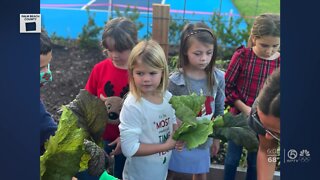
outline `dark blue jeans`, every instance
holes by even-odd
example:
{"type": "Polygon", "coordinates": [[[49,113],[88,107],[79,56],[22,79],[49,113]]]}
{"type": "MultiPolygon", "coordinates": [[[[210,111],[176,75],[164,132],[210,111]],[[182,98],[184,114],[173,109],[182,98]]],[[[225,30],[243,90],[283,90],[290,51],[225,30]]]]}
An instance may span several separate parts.
{"type": "MultiPolygon", "coordinates": [[[[116,155],[114,156],[114,160],[113,173],[112,171],[113,176],[119,179],[122,179],[122,174],[126,158],[122,153],[118,155],[116,155]]],[[[115,145],[111,146],[107,145],[112,142],[107,141],[104,141],[104,147],[105,151],[109,154],[111,153],[113,149],[115,149],[116,146],[115,145]]]]}
{"type": "MultiPolygon", "coordinates": [[[[228,141],[228,146],[226,155],[225,159],[224,172],[224,180],[234,180],[236,174],[237,168],[239,165],[239,160],[240,162],[243,147],[235,144],[233,141],[228,141]]],[[[247,167],[246,180],[256,180],[257,178],[256,165],[257,152],[248,152],[247,158],[247,162],[248,166],[247,167]]]]}

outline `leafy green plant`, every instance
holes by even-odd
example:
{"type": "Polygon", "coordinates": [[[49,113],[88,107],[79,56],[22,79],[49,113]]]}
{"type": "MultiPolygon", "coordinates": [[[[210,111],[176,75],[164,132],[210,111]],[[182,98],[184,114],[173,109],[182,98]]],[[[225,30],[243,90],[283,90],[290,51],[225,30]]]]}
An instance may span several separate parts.
{"type": "Polygon", "coordinates": [[[205,98],[204,96],[198,96],[194,94],[190,94],[192,95],[174,96],[171,98],[170,102],[175,110],[177,118],[179,118],[182,122],[181,126],[176,130],[173,136],[174,140],[183,140],[186,144],[187,148],[191,149],[197,147],[202,144],[205,143],[208,137],[212,137],[220,139],[224,141],[233,140],[237,145],[242,145],[248,149],[248,151],[256,151],[258,147],[258,140],[254,131],[249,127],[247,123],[246,116],[242,115],[242,114],[235,116],[226,110],[224,115],[216,117],[213,122],[205,117],[201,120],[197,119],[196,117],[202,106],[204,104],[205,98]]]}
{"type": "Polygon", "coordinates": [[[61,36],[58,36],[56,32],[53,32],[50,37],[52,43],[56,45],[68,47],[72,47],[76,45],[75,41],[70,38],[65,38],[61,36]]]}
{"type": "MultiPolygon", "coordinates": [[[[218,50],[217,59],[230,59],[234,53],[235,49],[248,40],[250,29],[250,25],[245,29],[239,29],[240,24],[244,22],[244,19],[240,17],[241,18],[227,17],[223,16],[218,13],[213,13],[208,22],[206,22],[212,30],[217,37],[218,45],[218,50]]],[[[184,21],[171,17],[169,27],[169,44],[179,44],[180,37],[180,33],[185,25],[190,22],[187,20],[184,21]]]]}
{"type": "Polygon", "coordinates": [[[176,70],[177,68],[177,66],[178,56],[171,56],[170,58],[169,56],[168,62],[169,72],[172,72],[176,70]]]}
{"type": "Polygon", "coordinates": [[[87,9],[88,19],[88,23],[82,27],[82,32],[79,34],[77,43],[79,44],[80,48],[87,49],[93,49],[98,48],[100,47],[99,38],[100,32],[103,28],[96,25],[95,21],[94,20],[95,14],[91,14],[89,10],[90,9],[87,9]]]}
{"type": "Polygon", "coordinates": [[[215,64],[217,68],[223,71],[227,71],[226,70],[230,62],[230,60],[216,60],[216,64],[215,64]]]}
{"type": "Polygon", "coordinates": [[[242,145],[249,151],[256,151],[258,147],[258,140],[256,134],[249,126],[247,122],[247,118],[245,115],[241,114],[237,115],[232,115],[229,111],[222,116],[219,116],[215,118],[214,123],[214,129],[213,134],[209,135],[212,137],[216,137],[225,141],[229,140],[233,140],[236,144],[241,145],[242,145]]]}
{"type": "Polygon", "coordinates": [[[128,5],[124,10],[122,13],[120,11],[118,7],[115,7],[116,16],[119,17],[125,17],[129,19],[135,23],[138,30],[139,30],[144,27],[144,24],[142,22],[138,21],[139,17],[140,17],[140,13],[138,9],[137,10],[136,6],[133,8],[131,8],[129,4],[128,5]]]}
{"type": "MultiPolygon", "coordinates": [[[[58,128],[54,136],[51,136],[44,146],[46,150],[42,156],[40,156],[40,176],[41,180],[69,180],[79,171],[87,169],[89,163],[98,158],[98,162],[102,162],[100,166],[104,166],[103,158],[97,153],[94,154],[86,152],[84,143],[85,139],[89,139],[102,146],[101,135],[104,129],[107,119],[106,107],[100,99],[84,90],[81,90],[75,100],[62,108],[63,110],[59,123],[58,128]]],[[[95,164],[95,168],[97,169],[98,164],[95,164]]]]}
{"type": "Polygon", "coordinates": [[[184,21],[173,18],[175,17],[170,16],[169,31],[168,35],[169,40],[169,44],[179,44],[180,42],[180,33],[185,25],[190,22],[187,20],[184,21]]]}
{"type": "Polygon", "coordinates": [[[250,28],[248,25],[246,29],[239,29],[240,24],[245,20],[241,17],[236,19],[232,16],[227,19],[223,16],[218,13],[213,13],[213,14],[209,20],[210,27],[213,31],[217,37],[218,43],[219,48],[217,57],[219,58],[217,59],[230,59],[235,50],[235,49],[248,40],[250,32],[250,28]]]}

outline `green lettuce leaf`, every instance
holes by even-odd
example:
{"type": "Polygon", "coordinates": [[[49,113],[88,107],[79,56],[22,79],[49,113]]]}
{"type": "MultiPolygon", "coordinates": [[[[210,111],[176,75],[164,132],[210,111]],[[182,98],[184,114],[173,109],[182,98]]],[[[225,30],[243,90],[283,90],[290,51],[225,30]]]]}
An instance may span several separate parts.
{"type": "Polygon", "coordinates": [[[193,93],[194,94],[189,95],[177,96],[173,96],[170,101],[170,102],[175,110],[176,115],[182,122],[181,126],[176,130],[172,138],[176,140],[181,140],[185,142],[188,149],[195,148],[202,144],[206,142],[209,134],[212,134],[213,130],[213,122],[208,119],[197,120],[196,116],[200,112],[201,108],[205,101],[205,96],[199,96],[193,93]]]}
{"type": "Polygon", "coordinates": [[[200,111],[203,104],[204,104],[206,97],[204,96],[199,96],[194,93],[190,94],[192,95],[173,96],[170,100],[170,104],[171,103],[173,108],[177,111],[176,114],[179,119],[182,120],[188,119],[191,115],[192,119],[194,119],[200,111]]]}
{"type": "Polygon", "coordinates": [[[202,144],[203,144],[207,141],[208,137],[208,135],[213,133],[213,121],[206,119],[207,120],[189,122],[191,121],[183,121],[182,125],[176,130],[173,136],[173,139],[177,140],[181,140],[185,142],[188,149],[192,149],[197,147],[202,144]]]}
{"type": "Polygon", "coordinates": [[[240,115],[234,116],[226,110],[224,116],[220,116],[216,117],[214,121],[207,120],[201,121],[196,120],[196,117],[202,106],[204,104],[205,98],[204,96],[198,96],[195,94],[190,94],[192,95],[174,96],[171,98],[170,102],[175,110],[176,115],[182,122],[181,126],[176,130],[172,139],[185,141],[187,149],[195,148],[202,144],[206,142],[208,137],[212,137],[217,138],[224,140],[233,140],[237,145],[242,145],[248,149],[248,151],[256,151],[258,147],[258,141],[256,133],[248,126],[247,121],[245,116],[240,115]]]}
{"type": "Polygon", "coordinates": [[[100,145],[101,140],[97,137],[101,137],[101,132],[103,132],[107,118],[107,113],[105,105],[101,100],[82,89],[74,101],[67,105],[62,107],[62,113],[57,130],[54,136],[51,136],[45,144],[46,151],[44,153],[40,158],[40,176],[42,180],[69,180],[79,171],[87,169],[87,165],[90,158],[89,154],[84,149],[83,143],[85,139],[94,139],[100,145]]]}
{"type": "Polygon", "coordinates": [[[46,150],[44,154],[40,158],[40,171],[41,179],[46,180],[53,180],[58,179],[65,180],[63,179],[69,180],[78,172],[80,163],[81,157],[84,153],[83,148],[83,141],[87,134],[81,129],[77,127],[77,118],[69,108],[63,107],[63,112],[61,116],[58,128],[55,136],[50,137],[49,141],[46,144],[46,150]]]}

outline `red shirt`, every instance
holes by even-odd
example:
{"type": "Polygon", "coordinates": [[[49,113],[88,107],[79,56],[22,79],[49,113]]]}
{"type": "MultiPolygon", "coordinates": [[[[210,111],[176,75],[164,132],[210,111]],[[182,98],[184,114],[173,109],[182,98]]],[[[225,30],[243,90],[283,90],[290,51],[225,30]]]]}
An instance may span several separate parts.
{"type": "Polygon", "coordinates": [[[259,91],[262,87],[266,78],[272,73],[274,69],[280,67],[280,56],[273,60],[269,60],[263,59],[257,56],[251,48],[247,48],[240,46],[233,55],[225,74],[225,81],[226,85],[225,89],[226,99],[226,104],[232,106],[231,111],[236,113],[240,112],[234,108],[234,102],[239,99],[247,105],[251,107],[254,101],[258,95],[259,91]]]}
{"type": "MultiPolygon", "coordinates": [[[[102,94],[106,97],[115,96],[121,96],[128,92],[129,88],[128,81],[128,71],[124,69],[120,69],[114,66],[111,59],[109,57],[95,65],[90,75],[86,85],[85,89],[92,94],[98,97],[102,94]]],[[[117,124],[106,124],[105,130],[103,134],[103,139],[105,140],[112,141],[119,137],[120,133],[119,134],[119,129],[117,124]]]]}

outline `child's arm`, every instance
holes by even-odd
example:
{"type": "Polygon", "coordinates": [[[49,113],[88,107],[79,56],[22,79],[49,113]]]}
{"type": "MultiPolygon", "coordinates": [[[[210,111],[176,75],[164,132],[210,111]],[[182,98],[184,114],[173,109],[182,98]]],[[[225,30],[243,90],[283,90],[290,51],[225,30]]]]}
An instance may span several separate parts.
{"type": "Polygon", "coordinates": [[[214,138],[213,143],[211,147],[211,155],[212,157],[217,155],[220,148],[220,139],[215,139],[214,138]]]}
{"type": "Polygon", "coordinates": [[[237,99],[234,103],[235,107],[243,113],[248,116],[250,115],[251,107],[246,105],[246,104],[239,99],[237,99]]]}
{"type": "MultiPolygon", "coordinates": [[[[177,144],[177,142],[176,141],[172,139],[172,137],[176,129],[180,126],[181,122],[182,121],[177,118],[173,125],[173,132],[164,144],[140,144],[139,148],[135,155],[136,156],[144,156],[153,154],[173,149],[177,144]]],[[[175,147],[178,149],[182,148],[183,147],[183,143],[181,142],[179,142],[179,147],[175,147]]]]}
{"type": "Polygon", "coordinates": [[[215,107],[213,117],[217,117],[218,115],[222,115],[224,114],[225,102],[225,85],[224,72],[220,71],[221,70],[216,70],[215,76],[218,82],[217,92],[215,97],[213,98],[215,99],[214,102],[215,104],[214,109],[215,107]]]}
{"type": "Polygon", "coordinates": [[[137,152],[133,155],[136,156],[145,156],[150,155],[161,152],[167,151],[173,149],[175,147],[176,141],[172,139],[172,135],[170,135],[170,136],[164,144],[145,144],[141,143],[139,147],[137,152]]]}
{"type": "Polygon", "coordinates": [[[173,132],[164,144],[140,144],[140,146],[135,156],[143,156],[150,155],[156,153],[165,151],[170,150],[175,148],[178,150],[182,150],[182,149],[185,145],[185,143],[181,141],[176,141],[172,139],[172,137],[175,131],[181,124],[182,123],[180,119],[176,118],[176,122],[178,123],[173,124],[173,132]]]}
{"type": "Polygon", "coordinates": [[[241,97],[239,93],[237,85],[239,80],[239,77],[242,71],[242,62],[245,54],[244,49],[238,49],[233,55],[225,74],[225,87],[226,103],[231,105],[235,105],[235,101],[240,99],[241,97]]]}

